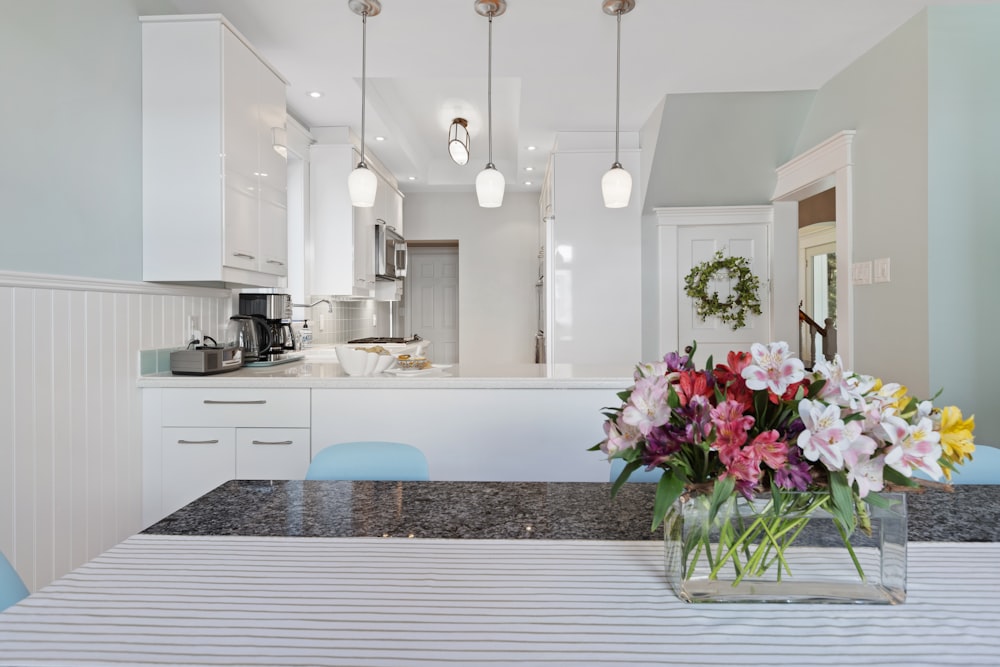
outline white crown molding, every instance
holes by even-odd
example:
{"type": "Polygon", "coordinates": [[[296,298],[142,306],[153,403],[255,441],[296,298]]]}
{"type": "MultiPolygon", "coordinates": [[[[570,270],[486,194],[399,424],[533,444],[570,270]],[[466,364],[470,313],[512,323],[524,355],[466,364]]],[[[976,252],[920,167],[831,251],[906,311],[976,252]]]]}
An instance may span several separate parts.
{"type": "Polygon", "coordinates": [[[144,294],[179,296],[192,296],[214,298],[231,298],[232,292],[226,289],[163,284],[133,281],[127,281],[46,274],[0,271],[0,286],[5,287],[47,289],[81,291],[144,294]]]}
{"type": "Polygon", "coordinates": [[[825,179],[842,168],[853,165],[852,146],[856,131],[846,130],[838,133],[804,153],[797,156],[776,169],[777,181],[772,200],[799,199],[793,196],[799,191],[825,179]]]}
{"type": "Polygon", "coordinates": [[[745,206],[715,206],[693,207],[657,207],[653,209],[659,226],[714,225],[755,224],[773,222],[773,207],[769,205],[747,205],[745,206]]]}

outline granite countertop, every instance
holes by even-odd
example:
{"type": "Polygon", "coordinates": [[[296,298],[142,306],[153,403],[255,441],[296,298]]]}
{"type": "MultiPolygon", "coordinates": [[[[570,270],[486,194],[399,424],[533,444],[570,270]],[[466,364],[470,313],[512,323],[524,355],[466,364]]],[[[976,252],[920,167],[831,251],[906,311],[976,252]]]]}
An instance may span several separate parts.
{"type": "MultiPolygon", "coordinates": [[[[228,482],[143,531],[150,534],[336,537],[389,537],[499,539],[535,538],[539,539],[662,540],[662,531],[649,531],[656,485],[637,483],[624,485],[615,499],[610,499],[610,483],[589,482],[421,482],[233,481],[228,482]]],[[[956,486],[952,492],[932,490],[907,494],[909,541],[949,541],[1000,542],[1000,486],[956,486]]]]}

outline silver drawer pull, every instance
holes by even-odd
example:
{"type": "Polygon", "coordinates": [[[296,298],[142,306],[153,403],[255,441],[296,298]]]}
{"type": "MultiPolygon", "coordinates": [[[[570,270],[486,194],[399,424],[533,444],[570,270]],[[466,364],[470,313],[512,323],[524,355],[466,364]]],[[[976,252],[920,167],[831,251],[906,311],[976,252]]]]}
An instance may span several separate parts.
{"type": "Polygon", "coordinates": [[[257,445],[292,445],[293,441],[289,440],[281,441],[268,441],[252,440],[250,444],[257,445]]]}
{"type": "Polygon", "coordinates": [[[267,401],[262,399],[260,400],[211,400],[207,399],[202,402],[207,405],[261,405],[266,404],[267,401]]]}
{"type": "Polygon", "coordinates": [[[235,257],[250,259],[255,259],[255,256],[251,254],[240,252],[234,252],[233,255],[235,257]]]}
{"type": "Polygon", "coordinates": [[[177,441],[179,445],[180,444],[217,444],[220,442],[218,439],[206,440],[201,440],[197,441],[193,440],[184,440],[182,439],[177,441]]]}
{"type": "Polygon", "coordinates": [[[265,261],[267,262],[265,263],[271,264],[275,264],[280,266],[284,266],[285,264],[284,262],[277,260],[273,259],[269,259],[265,261]]]}

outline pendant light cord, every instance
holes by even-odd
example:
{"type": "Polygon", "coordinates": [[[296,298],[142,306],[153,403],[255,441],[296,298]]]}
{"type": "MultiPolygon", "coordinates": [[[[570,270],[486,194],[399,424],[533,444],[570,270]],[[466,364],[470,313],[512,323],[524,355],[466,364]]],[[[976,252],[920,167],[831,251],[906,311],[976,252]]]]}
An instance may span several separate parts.
{"type": "Polygon", "coordinates": [[[622,167],[619,161],[619,138],[620,116],[620,74],[621,52],[621,26],[622,12],[619,8],[617,12],[617,56],[616,79],[616,119],[615,142],[615,162],[613,166],[618,168],[622,167]]]}
{"type": "Polygon", "coordinates": [[[494,13],[491,11],[489,14],[488,65],[488,163],[487,168],[495,168],[492,159],[492,25],[494,13]]]}
{"type": "Polygon", "coordinates": [[[366,32],[368,11],[362,12],[363,22],[363,49],[362,72],[362,108],[361,131],[361,153],[359,167],[367,168],[365,161],[365,114],[366,92],[366,32]]]}

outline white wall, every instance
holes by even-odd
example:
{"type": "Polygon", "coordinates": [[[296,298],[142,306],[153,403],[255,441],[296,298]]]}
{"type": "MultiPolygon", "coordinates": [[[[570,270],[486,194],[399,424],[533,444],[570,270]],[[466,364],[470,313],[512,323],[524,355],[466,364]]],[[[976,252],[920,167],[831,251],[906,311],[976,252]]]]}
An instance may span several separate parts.
{"type": "Polygon", "coordinates": [[[141,491],[141,410],[136,378],[139,374],[139,350],[183,345],[189,315],[198,315],[206,334],[218,337],[229,316],[229,292],[217,290],[194,290],[150,285],[0,272],[0,349],[13,352],[0,355],[0,551],[7,555],[30,589],[36,589],[79,566],[140,529],[141,491]]]}
{"type": "Polygon", "coordinates": [[[475,193],[410,193],[404,200],[404,235],[408,241],[457,240],[459,245],[459,361],[488,360],[492,363],[532,363],[534,359],[534,342],[537,307],[535,285],[538,267],[538,195],[534,193],[506,193],[501,208],[489,209],[479,207],[475,193]]]}

